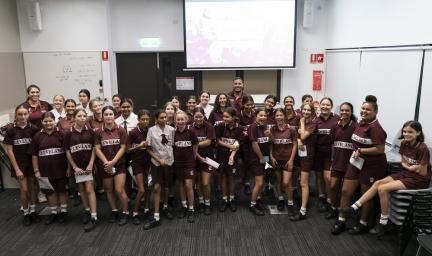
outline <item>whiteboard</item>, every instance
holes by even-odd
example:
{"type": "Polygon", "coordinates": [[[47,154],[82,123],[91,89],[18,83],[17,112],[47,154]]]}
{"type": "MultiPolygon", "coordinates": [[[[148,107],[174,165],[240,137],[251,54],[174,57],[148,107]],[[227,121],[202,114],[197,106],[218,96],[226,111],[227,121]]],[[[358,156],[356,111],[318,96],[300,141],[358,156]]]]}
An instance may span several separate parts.
{"type": "Polygon", "coordinates": [[[24,64],[26,81],[27,85],[34,84],[38,85],[41,89],[41,99],[45,100],[51,103],[54,96],[58,94],[63,95],[66,99],[70,98],[78,101],[78,92],[82,89],[89,89],[92,98],[99,97],[103,97],[103,90],[99,83],[102,79],[101,58],[100,52],[46,52],[44,53],[24,53],[24,64]]]}
{"type": "Polygon", "coordinates": [[[388,136],[387,141],[392,142],[396,137],[402,126],[405,121],[414,119],[417,91],[420,74],[422,50],[396,50],[394,51],[384,50],[382,51],[350,52],[327,52],[326,83],[325,95],[335,99],[335,107],[344,101],[350,101],[354,106],[355,114],[359,116],[361,105],[366,95],[371,94],[376,96],[378,100],[379,111],[377,116],[388,136]]]}
{"type": "Polygon", "coordinates": [[[432,97],[432,50],[427,50],[425,56],[425,60],[424,65],[422,86],[421,99],[420,109],[419,114],[419,122],[421,122],[423,129],[427,145],[432,148],[432,109],[430,105],[430,100],[432,97]]]}

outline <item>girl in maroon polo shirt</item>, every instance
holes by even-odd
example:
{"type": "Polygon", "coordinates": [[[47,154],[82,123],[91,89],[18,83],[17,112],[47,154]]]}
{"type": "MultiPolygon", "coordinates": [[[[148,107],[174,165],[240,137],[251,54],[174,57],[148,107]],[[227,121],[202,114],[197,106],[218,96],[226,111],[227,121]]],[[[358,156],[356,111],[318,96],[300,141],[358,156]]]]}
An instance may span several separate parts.
{"type": "Polygon", "coordinates": [[[397,190],[414,189],[423,189],[428,188],[431,180],[430,152],[427,146],[424,142],[424,136],[421,124],[416,121],[408,121],[403,125],[402,132],[400,149],[402,170],[383,179],[376,181],[369,190],[364,193],[363,196],[350,207],[341,210],[351,213],[359,210],[366,202],[371,200],[378,193],[380,198],[381,214],[379,223],[369,232],[373,234],[381,234],[389,228],[388,218],[390,203],[390,192],[397,190]]]}
{"type": "MultiPolygon", "coordinates": [[[[114,107],[115,111],[115,119],[116,119],[121,116],[122,112],[121,106],[122,98],[119,94],[116,94],[112,96],[112,106],[114,107]]],[[[90,109],[92,109],[91,107],[90,105],[90,109]]]]}
{"type": "Polygon", "coordinates": [[[217,162],[220,164],[219,169],[221,176],[223,197],[222,198],[222,203],[220,206],[219,211],[224,212],[228,207],[234,213],[237,209],[234,201],[235,185],[234,177],[237,170],[237,153],[239,149],[240,143],[243,137],[243,129],[237,122],[237,114],[234,108],[228,107],[223,113],[224,123],[217,125],[215,129],[217,142],[217,162]]]}
{"type": "MultiPolygon", "coordinates": [[[[302,103],[302,105],[307,104],[313,103],[313,97],[311,95],[307,94],[303,95],[301,99],[302,103]]],[[[295,110],[298,114],[302,115],[302,113],[301,106],[300,108],[295,110]]]]}
{"type": "Polygon", "coordinates": [[[213,168],[208,165],[206,158],[214,158],[212,143],[215,138],[215,131],[213,126],[209,122],[205,121],[205,113],[203,108],[197,107],[194,111],[194,121],[190,128],[194,133],[197,137],[198,141],[198,151],[196,157],[196,169],[199,174],[197,175],[198,179],[198,187],[197,191],[199,196],[198,212],[202,213],[203,212],[206,216],[211,214],[210,202],[211,192],[210,180],[213,168]]]}
{"type": "Polygon", "coordinates": [[[274,118],[275,113],[274,108],[277,102],[277,100],[276,96],[272,95],[267,95],[264,101],[264,109],[266,113],[267,118],[266,120],[266,124],[274,125],[275,123],[275,116],[274,118]]]}
{"type": "Polygon", "coordinates": [[[61,118],[60,120],[57,124],[57,126],[61,132],[69,131],[73,124],[73,118],[76,107],[76,102],[72,99],[67,99],[64,104],[65,109],[66,113],[66,117],[65,118],[61,118]]]}
{"type": "Polygon", "coordinates": [[[50,112],[53,108],[48,102],[40,100],[40,88],[36,85],[32,84],[34,85],[30,85],[27,89],[27,101],[21,104],[23,105],[28,109],[29,113],[29,122],[34,125],[41,130],[42,126],[42,117],[45,112],[50,112]]]}
{"type": "Polygon", "coordinates": [[[87,117],[87,125],[95,131],[100,130],[103,126],[103,122],[102,109],[103,105],[102,101],[98,98],[94,98],[96,99],[92,99],[89,103],[89,106],[92,113],[92,115],[87,117]]]}
{"type": "Polygon", "coordinates": [[[195,175],[196,166],[195,165],[196,157],[198,146],[198,140],[195,134],[191,130],[187,128],[188,116],[185,112],[180,112],[176,114],[176,129],[174,135],[174,143],[173,147],[174,159],[174,168],[176,175],[180,182],[180,197],[182,206],[182,210],[178,216],[179,218],[183,218],[187,216],[188,223],[194,223],[194,202],[193,179],[195,175]]]}
{"type": "Polygon", "coordinates": [[[103,171],[104,175],[104,186],[108,201],[111,208],[111,215],[108,222],[114,223],[118,220],[118,225],[125,225],[129,214],[128,207],[128,198],[125,191],[126,169],[126,163],[124,157],[124,155],[128,138],[126,130],[122,127],[115,124],[114,119],[114,108],[110,106],[105,106],[102,111],[104,122],[102,129],[96,131],[95,138],[95,144],[96,154],[99,158],[98,165],[98,171],[103,171]],[[123,211],[119,219],[114,194],[114,189],[119,200],[120,200],[123,211]]]}
{"type": "Polygon", "coordinates": [[[79,103],[79,108],[83,108],[86,112],[89,112],[90,111],[89,107],[89,103],[90,99],[91,99],[89,90],[85,89],[81,89],[79,92],[78,96],[80,104],[79,103]]]}
{"type": "Polygon", "coordinates": [[[330,180],[331,150],[333,142],[330,132],[336,125],[339,119],[339,116],[335,115],[331,112],[333,105],[333,101],[328,97],[323,97],[320,102],[320,113],[314,120],[317,125],[317,133],[316,150],[314,162],[314,170],[316,173],[316,182],[319,194],[318,205],[318,210],[321,212],[326,212],[330,207],[330,198],[325,195],[329,195],[330,185],[330,180]]]}
{"type": "Polygon", "coordinates": [[[172,103],[176,111],[175,113],[179,113],[177,112],[181,111],[179,97],[177,96],[172,96],[172,98],[170,102],[172,103]]]}
{"type": "Polygon", "coordinates": [[[313,161],[315,153],[316,133],[316,123],[312,121],[315,116],[315,110],[312,104],[310,103],[308,104],[303,104],[301,108],[302,112],[302,117],[300,120],[300,124],[298,132],[299,135],[298,140],[298,153],[300,160],[300,180],[302,199],[301,207],[299,212],[295,215],[290,217],[290,220],[295,221],[302,220],[306,218],[306,209],[309,197],[309,173],[312,169],[313,165],[313,161]]]}
{"type": "Polygon", "coordinates": [[[192,124],[194,120],[193,121],[194,110],[197,104],[197,101],[196,96],[192,95],[191,95],[187,97],[186,106],[186,111],[185,111],[188,117],[188,125],[192,124]]]}
{"type": "MultiPolygon", "coordinates": [[[[375,96],[370,95],[366,97],[365,101],[362,105],[360,113],[361,117],[361,121],[353,133],[352,138],[354,151],[350,160],[345,176],[341,197],[341,201],[349,202],[360,184],[362,195],[371,187],[374,182],[385,177],[387,162],[385,152],[385,143],[387,135],[376,118],[378,110],[377,100],[375,96]]],[[[368,231],[367,220],[372,206],[372,202],[366,202],[362,208],[360,222],[348,231],[351,234],[360,234],[368,231]]]]}
{"type": "Polygon", "coordinates": [[[290,216],[294,213],[293,190],[292,177],[294,160],[297,150],[297,133],[295,129],[286,123],[286,117],[284,109],[280,108],[275,110],[276,125],[271,128],[270,133],[271,142],[270,147],[270,159],[275,171],[276,181],[275,179],[276,186],[276,190],[278,194],[278,204],[277,206],[279,211],[284,211],[285,201],[281,189],[281,185],[282,173],[283,175],[283,182],[288,199],[288,212],[290,216]]]}
{"type": "Polygon", "coordinates": [[[248,155],[248,161],[250,161],[250,164],[248,168],[251,173],[255,178],[255,183],[254,187],[252,191],[250,207],[249,206],[250,211],[256,215],[260,216],[264,216],[264,209],[257,205],[256,201],[258,196],[261,191],[263,184],[263,179],[265,172],[265,165],[269,160],[269,142],[270,128],[266,125],[267,117],[267,113],[265,109],[260,109],[256,111],[256,122],[250,125],[248,131],[249,139],[251,142],[251,150],[248,155]]]}
{"type": "Polygon", "coordinates": [[[287,122],[291,127],[296,129],[297,130],[298,128],[301,116],[301,114],[296,112],[294,109],[294,107],[295,101],[293,96],[286,96],[283,101],[284,103],[285,108],[284,109],[287,120],[287,122]]]}
{"type": "Polygon", "coordinates": [[[41,189],[48,197],[48,203],[51,209],[51,215],[46,219],[45,224],[48,225],[55,221],[58,218],[59,223],[64,223],[67,218],[67,197],[66,188],[68,179],[66,175],[67,169],[67,161],[64,146],[64,139],[62,135],[55,126],[55,115],[51,112],[47,112],[43,114],[42,124],[43,128],[35,135],[31,143],[32,163],[36,178],[48,178],[53,190],[47,189],[41,189]],[[60,214],[57,213],[57,208],[58,198],[60,201],[60,214]]]}
{"type": "Polygon", "coordinates": [[[24,217],[23,222],[24,226],[29,226],[32,222],[35,223],[40,222],[40,218],[36,212],[35,207],[37,190],[34,183],[34,172],[32,168],[31,156],[28,152],[33,136],[38,130],[36,127],[29,124],[28,119],[29,113],[26,107],[20,104],[15,110],[15,123],[8,127],[4,140],[4,144],[6,144],[6,152],[10,160],[13,169],[11,173],[11,176],[16,178],[20,187],[20,200],[23,210],[24,217]]]}
{"type": "Polygon", "coordinates": [[[129,141],[130,145],[128,151],[130,153],[131,161],[131,165],[135,179],[137,190],[133,212],[133,217],[132,224],[138,225],[141,223],[139,217],[139,210],[141,203],[142,199],[146,198],[144,213],[148,218],[149,210],[149,197],[146,197],[145,188],[145,181],[148,176],[150,165],[150,157],[147,151],[147,143],[146,139],[150,121],[150,112],[147,110],[140,110],[137,115],[138,119],[138,124],[129,134],[129,141]]]}
{"type": "Polygon", "coordinates": [[[244,187],[244,193],[247,195],[251,195],[250,178],[249,173],[247,170],[249,165],[248,161],[247,154],[251,149],[251,144],[248,138],[248,130],[249,126],[255,122],[255,118],[256,114],[254,110],[255,104],[252,96],[244,95],[242,99],[242,106],[240,112],[239,119],[240,119],[239,123],[243,129],[244,140],[240,148],[239,156],[242,160],[243,174],[243,180],[242,180],[244,187]]]}
{"type": "MultiPolygon", "coordinates": [[[[352,104],[348,102],[345,102],[340,105],[340,118],[336,126],[332,129],[331,134],[333,142],[332,151],[331,179],[330,184],[330,195],[329,193],[331,203],[330,210],[326,216],[327,219],[332,218],[336,215],[336,204],[337,196],[340,191],[341,182],[345,175],[348,164],[353,151],[353,146],[351,138],[354,131],[357,125],[357,119],[353,113],[353,108],[352,104]]],[[[331,229],[332,234],[336,235],[339,234],[345,230],[346,219],[343,213],[339,213],[338,219],[334,224],[331,229]]],[[[348,207],[349,201],[341,200],[340,205],[342,207],[348,207]]]]}
{"type": "MultiPolygon", "coordinates": [[[[75,176],[93,174],[95,160],[94,139],[94,131],[86,125],[87,114],[84,109],[79,109],[74,111],[73,117],[74,123],[70,129],[66,132],[65,141],[66,155],[74,174],[72,176],[75,180],[75,176]]],[[[82,182],[77,184],[85,209],[83,217],[84,228],[86,232],[90,231],[97,225],[96,199],[93,180],[82,182]]]]}
{"type": "Polygon", "coordinates": [[[212,125],[216,126],[219,124],[224,122],[223,114],[228,107],[231,107],[231,103],[228,99],[228,98],[227,94],[223,93],[219,93],[215,98],[214,107],[210,115],[208,120],[212,125]]]}

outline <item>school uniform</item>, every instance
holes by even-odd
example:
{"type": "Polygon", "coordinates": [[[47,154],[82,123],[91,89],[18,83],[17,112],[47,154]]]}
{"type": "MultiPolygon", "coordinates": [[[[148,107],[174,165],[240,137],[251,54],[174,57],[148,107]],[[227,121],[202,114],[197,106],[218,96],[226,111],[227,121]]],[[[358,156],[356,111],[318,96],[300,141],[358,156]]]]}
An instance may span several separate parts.
{"type": "Polygon", "coordinates": [[[213,110],[210,114],[208,121],[213,125],[215,126],[215,127],[224,122],[223,117],[223,112],[217,111],[213,109],[213,110]]]}
{"type": "MultiPolygon", "coordinates": [[[[136,150],[130,154],[131,164],[132,169],[133,171],[133,175],[138,175],[136,174],[143,173],[148,174],[148,172],[150,168],[150,156],[147,152],[147,148],[142,148],[144,149],[140,149],[136,150]]],[[[146,140],[148,131],[149,129],[147,128],[143,129],[138,126],[136,126],[129,134],[129,141],[133,148],[134,147],[142,142],[146,140]]]]}
{"type": "MultiPolygon", "coordinates": [[[[101,129],[96,131],[95,136],[95,145],[100,145],[102,153],[103,153],[108,161],[113,160],[120,148],[122,144],[126,145],[128,140],[127,133],[125,129],[120,126],[114,125],[112,129],[108,129],[105,125],[101,129]]],[[[126,173],[126,161],[123,155],[114,166],[115,170],[114,174],[107,173],[104,169],[103,162],[99,159],[97,162],[97,170],[103,172],[103,178],[111,178],[119,174],[126,173]]]]}
{"type": "Polygon", "coordinates": [[[66,117],[66,113],[64,109],[63,108],[61,113],[60,113],[55,109],[53,109],[49,112],[52,112],[54,114],[55,118],[55,120],[54,118],[56,125],[60,120],[61,119],[66,117]]]}
{"type": "Polygon", "coordinates": [[[276,124],[275,117],[275,110],[273,109],[269,110],[265,110],[267,117],[265,124],[272,126],[276,124]]]}
{"type": "Polygon", "coordinates": [[[243,96],[247,96],[247,94],[246,94],[242,91],[240,96],[238,97],[235,96],[234,91],[232,91],[227,94],[228,95],[228,99],[230,102],[232,107],[238,111],[240,111],[241,110],[243,105],[242,100],[243,100],[243,96]]]}
{"type": "MultiPolygon", "coordinates": [[[[345,176],[345,179],[352,180],[359,180],[360,184],[367,185],[372,185],[376,181],[385,177],[387,162],[385,153],[375,155],[370,155],[360,154],[360,157],[364,159],[364,162],[361,170],[349,163],[345,176]]],[[[381,126],[377,119],[376,119],[369,123],[362,121],[359,124],[356,128],[352,136],[354,152],[360,148],[368,148],[379,145],[385,145],[385,142],[387,135],[381,126]]]]}
{"type": "Polygon", "coordinates": [[[119,117],[115,119],[115,123],[120,126],[124,128],[128,133],[138,125],[138,118],[136,114],[132,113],[127,117],[129,118],[125,119],[124,118],[122,115],[119,117]]]}
{"type": "Polygon", "coordinates": [[[196,135],[190,129],[186,128],[181,132],[178,128],[175,130],[174,139],[173,152],[175,161],[174,162],[174,169],[177,177],[182,181],[193,178],[195,174],[196,164],[196,160],[194,156],[193,147],[198,144],[198,140],[196,135]]]}
{"type": "MultiPolygon", "coordinates": [[[[216,139],[221,140],[225,143],[230,145],[234,145],[236,143],[240,144],[243,139],[243,129],[240,125],[236,124],[232,127],[231,127],[223,123],[216,126],[215,130],[216,134],[216,139]]],[[[234,162],[233,166],[228,164],[231,152],[228,148],[218,145],[217,150],[217,161],[220,165],[218,171],[223,174],[230,176],[234,176],[237,170],[236,168],[238,160],[238,154],[235,155],[234,162]]]]}
{"type": "Polygon", "coordinates": [[[312,170],[313,169],[315,154],[315,147],[317,134],[316,133],[317,125],[312,119],[309,123],[305,124],[305,130],[309,132],[310,134],[306,140],[302,140],[302,142],[306,149],[306,156],[302,157],[299,157],[299,163],[301,172],[302,171],[308,172],[312,170]]]}
{"type": "MultiPolygon", "coordinates": [[[[13,153],[15,157],[17,163],[25,178],[26,177],[34,177],[35,175],[33,170],[32,161],[32,157],[29,153],[30,144],[31,144],[33,136],[38,132],[38,129],[33,125],[29,123],[23,128],[19,127],[16,123],[9,125],[6,131],[6,134],[4,138],[4,144],[13,146],[13,153]]],[[[16,174],[14,169],[12,167],[11,174],[12,177],[16,178],[16,174]]]]}
{"type": "Polygon", "coordinates": [[[64,133],[69,130],[70,130],[74,123],[74,121],[72,117],[64,117],[66,118],[61,118],[59,122],[57,124],[58,129],[59,127],[60,132],[64,133]]]}
{"type": "Polygon", "coordinates": [[[75,163],[80,169],[85,170],[90,162],[95,141],[95,134],[93,130],[87,126],[84,126],[81,131],[76,130],[73,126],[65,133],[65,148],[70,151],[72,158],[75,163]]]}
{"type": "Polygon", "coordinates": [[[100,120],[99,120],[94,117],[96,116],[89,116],[87,119],[87,121],[86,125],[92,129],[94,130],[92,131],[98,131],[96,130],[102,129],[104,122],[102,117],[100,120]]]}
{"type": "Polygon", "coordinates": [[[340,116],[331,113],[327,120],[321,115],[320,115],[313,119],[317,126],[317,130],[316,149],[314,164],[314,171],[321,172],[324,170],[330,170],[331,162],[331,150],[333,142],[332,140],[331,131],[337,124],[340,116]]]}
{"type": "MultiPolygon", "coordinates": [[[[198,143],[203,141],[208,140],[214,141],[216,137],[215,134],[215,130],[213,126],[208,122],[204,121],[203,124],[198,126],[195,122],[190,127],[191,131],[196,135],[198,142],[198,143]]],[[[201,157],[205,158],[207,157],[212,159],[214,158],[214,154],[213,150],[212,143],[210,145],[204,148],[203,147],[199,147],[198,149],[198,153],[201,157]]],[[[206,172],[211,173],[211,169],[209,165],[203,163],[197,159],[196,162],[196,171],[199,172],[206,172]]]]}
{"type": "Polygon", "coordinates": [[[277,165],[273,167],[275,171],[280,171],[287,170],[287,163],[291,157],[293,148],[293,142],[297,140],[297,134],[296,130],[288,125],[286,125],[281,129],[276,125],[271,128],[272,139],[271,144],[272,142],[272,153],[277,162],[277,165]]]}
{"type": "MultiPolygon", "coordinates": [[[[263,156],[269,156],[269,137],[263,133],[269,128],[266,124],[261,125],[255,122],[249,126],[248,131],[248,135],[250,143],[257,142],[261,152],[263,156]]],[[[251,146],[248,156],[248,169],[252,176],[263,176],[265,173],[265,164],[261,163],[257,155],[253,150],[251,146]]]]}
{"type": "Polygon", "coordinates": [[[166,162],[168,166],[160,166],[158,162],[153,158],[151,160],[151,165],[150,174],[152,178],[153,184],[159,184],[164,187],[172,187],[174,184],[173,175],[173,171],[172,166],[174,162],[174,155],[173,150],[174,136],[175,128],[165,125],[163,131],[158,124],[149,129],[147,136],[147,143],[149,147],[151,147],[156,156],[166,162]]]}
{"type": "Polygon", "coordinates": [[[402,141],[399,152],[403,160],[408,163],[412,165],[427,165],[427,172],[425,176],[418,173],[407,170],[403,168],[402,171],[395,173],[390,176],[395,180],[400,180],[404,185],[408,189],[423,189],[428,188],[431,180],[431,174],[430,153],[428,148],[426,144],[422,142],[416,142],[413,146],[407,141],[402,141]]]}
{"type": "Polygon", "coordinates": [[[40,101],[38,105],[34,107],[33,108],[27,100],[26,102],[22,103],[23,106],[28,109],[29,115],[29,122],[35,126],[40,129],[42,129],[42,118],[45,112],[51,111],[53,109],[51,105],[48,102],[44,101],[40,101]]]}
{"type": "Polygon", "coordinates": [[[299,112],[293,111],[293,114],[289,117],[287,119],[287,123],[292,127],[297,130],[300,124],[301,114],[297,113],[299,112]]]}
{"type": "Polygon", "coordinates": [[[185,112],[188,117],[187,126],[191,126],[189,125],[193,124],[194,120],[194,116],[193,114],[189,112],[185,112]]]}
{"type": "Polygon", "coordinates": [[[42,190],[46,195],[54,192],[61,193],[66,193],[66,188],[68,181],[66,174],[68,165],[64,147],[64,138],[56,127],[50,135],[45,131],[43,129],[36,133],[32,141],[29,149],[32,155],[38,157],[38,161],[40,176],[48,178],[55,191],[43,189],[42,190]]]}
{"type": "Polygon", "coordinates": [[[351,120],[344,126],[341,121],[338,121],[337,125],[332,129],[331,134],[333,142],[333,159],[331,167],[331,177],[335,177],[340,179],[344,177],[347,169],[347,165],[349,165],[349,160],[353,152],[353,144],[351,138],[353,133],[357,126],[357,122],[351,120]]]}
{"type": "Polygon", "coordinates": [[[210,116],[210,114],[212,111],[214,107],[212,105],[208,104],[206,105],[208,106],[204,107],[200,104],[198,104],[197,107],[199,107],[203,108],[205,115],[206,119],[208,120],[210,116]]]}

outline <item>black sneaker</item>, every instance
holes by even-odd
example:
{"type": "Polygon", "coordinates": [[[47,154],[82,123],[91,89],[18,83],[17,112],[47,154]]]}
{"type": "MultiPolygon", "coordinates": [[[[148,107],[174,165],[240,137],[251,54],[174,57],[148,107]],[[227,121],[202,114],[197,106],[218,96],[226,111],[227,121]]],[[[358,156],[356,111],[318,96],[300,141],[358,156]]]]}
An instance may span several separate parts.
{"type": "Polygon", "coordinates": [[[287,205],[287,208],[288,216],[293,216],[295,213],[295,209],[294,205],[287,205]]]}
{"type": "Polygon", "coordinates": [[[251,195],[251,191],[252,193],[251,189],[250,184],[244,184],[243,193],[248,196],[251,195]]]}
{"type": "Polygon", "coordinates": [[[31,224],[32,223],[30,214],[25,214],[23,217],[23,225],[26,226],[30,226],[31,224]]]}
{"type": "Polygon", "coordinates": [[[271,191],[269,190],[271,190],[270,186],[266,185],[263,190],[262,193],[263,196],[270,196],[271,191]]]}
{"type": "Polygon", "coordinates": [[[306,219],[307,215],[305,214],[303,215],[300,211],[298,212],[294,215],[290,217],[290,220],[293,221],[298,221],[306,219]]]}
{"type": "Polygon", "coordinates": [[[169,196],[168,201],[168,206],[174,209],[177,208],[178,204],[178,202],[174,196],[169,196]]]}
{"type": "Polygon", "coordinates": [[[149,209],[148,211],[144,213],[145,219],[147,220],[151,220],[153,218],[153,214],[149,209]]]}
{"type": "Polygon", "coordinates": [[[219,209],[220,212],[225,212],[228,207],[228,201],[224,201],[226,200],[222,201],[220,206],[219,209]]]}
{"type": "Polygon", "coordinates": [[[211,215],[212,212],[211,207],[210,205],[205,205],[204,211],[204,215],[208,216],[211,215]]]}
{"type": "Polygon", "coordinates": [[[92,218],[86,225],[85,223],[84,230],[86,232],[90,232],[92,230],[97,226],[98,222],[96,219],[92,218]]]}
{"type": "Polygon", "coordinates": [[[204,203],[199,203],[197,209],[198,213],[204,213],[205,207],[204,203]]]}
{"type": "Polygon", "coordinates": [[[136,215],[132,217],[132,223],[135,225],[140,225],[141,223],[140,218],[139,220],[139,215],[136,215]]]}
{"type": "Polygon", "coordinates": [[[60,212],[60,214],[58,216],[58,222],[62,224],[66,222],[68,217],[68,213],[66,212],[60,212]]]}
{"type": "Polygon", "coordinates": [[[285,200],[281,199],[283,200],[278,200],[277,207],[278,211],[283,211],[285,207],[285,200]]]}
{"type": "Polygon", "coordinates": [[[329,206],[326,200],[327,199],[323,197],[319,197],[318,202],[318,212],[322,212],[321,213],[328,211],[328,206],[329,206]]]}
{"type": "Polygon", "coordinates": [[[182,219],[180,218],[185,218],[187,214],[188,211],[187,207],[182,207],[179,212],[177,216],[177,218],[182,219]]]}
{"type": "Polygon", "coordinates": [[[91,219],[91,215],[89,211],[85,211],[82,213],[81,220],[83,224],[85,224],[89,223],[90,219],[91,219]]]}
{"type": "Polygon", "coordinates": [[[351,207],[343,208],[338,208],[338,211],[345,214],[352,215],[356,213],[358,211],[356,210],[352,207],[350,206],[351,207]]]}
{"type": "Polygon", "coordinates": [[[332,219],[338,216],[338,212],[336,208],[331,208],[330,206],[329,210],[325,216],[326,219],[332,219]]]}
{"type": "Polygon", "coordinates": [[[118,225],[120,226],[124,226],[123,225],[127,224],[128,220],[128,214],[124,213],[122,213],[121,212],[120,217],[118,221],[118,225]]]}
{"type": "Polygon", "coordinates": [[[346,227],[346,223],[343,221],[337,220],[334,225],[333,225],[331,229],[331,233],[334,235],[337,235],[343,232],[344,230],[345,232],[346,227]]]}
{"type": "Polygon", "coordinates": [[[55,214],[51,213],[47,218],[44,223],[46,224],[44,225],[49,225],[53,223],[57,218],[57,215],[59,214],[55,214]]]}
{"type": "Polygon", "coordinates": [[[110,223],[114,223],[118,221],[119,216],[119,212],[117,211],[111,211],[110,218],[109,216],[108,222],[110,223]]]}
{"type": "Polygon", "coordinates": [[[237,211],[237,207],[235,201],[236,200],[231,200],[228,202],[228,206],[231,211],[231,212],[235,212],[237,211]]]}
{"type": "Polygon", "coordinates": [[[160,225],[160,220],[157,220],[153,218],[154,219],[152,219],[144,225],[144,229],[147,230],[151,229],[160,225]]]}
{"type": "Polygon", "coordinates": [[[193,223],[194,221],[194,211],[192,210],[188,210],[187,215],[187,219],[188,223],[193,223]]]}
{"type": "Polygon", "coordinates": [[[263,216],[266,214],[263,211],[257,208],[257,205],[253,205],[255,206],[250,206],[249,209],[251,212],[258,216],[263,216]]]}
{"type": "Polygon", "coordinates": [[[389,230],[390,230],[391,226],[390,222],[389,221],[386,225],[379,223],[372,228],[369,232],[370,234],[375,235],[381,235],[385,233],[389,230]]]}
{"type": "Polygon", "coordinates": [[[215,196],[217,200],[222,200],[223,199],[222,196],[222,192],[220,190],[216,190],[215,195],[215,196]]]}
{"type": "Polygon", "coordinates": [[[73,206],[76,207],[80,205],[81,204],[81,200],[79,196],[75,196],[72,201],[73,206]]]}
{"type": "Polygon", "coordinates": [[[352,228],[348,230],[348,233],[352,235],[356,235],[363,234],[368,232],[368,228],[367,225],[364,225],[359,223],[353,227],[352,228]]]}
{"type": "Polygon", "coordinates": [[[167,219],[172,220],[174,217],[173,213],[172,213],[168,207],[166,207],[162,209],[162,213],[167,219]]]}
{"type": "Polygon", "coordinates": [[[31,215],[30,216],[32,223],[37,223],[41,222],[41,219],[38,213],[34,212],[33,212],[29,214],[31,215]]]}
{"type": "Polygon", "coordinates": [[[263,199],[257,199],[256,203],[256,207],[260,210],[263,211],[265,210],[265,206],[262,200],[263,199]]]}

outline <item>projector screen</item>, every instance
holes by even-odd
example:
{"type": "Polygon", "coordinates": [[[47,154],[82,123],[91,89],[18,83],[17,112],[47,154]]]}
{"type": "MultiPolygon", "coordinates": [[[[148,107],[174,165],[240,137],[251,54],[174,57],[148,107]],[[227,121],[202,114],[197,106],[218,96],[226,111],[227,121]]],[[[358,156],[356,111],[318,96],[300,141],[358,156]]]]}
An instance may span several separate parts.
{"type": "Polygon", "coordinates": [[[184,24],[186,60],[188,69],[225,69],[272,68],[277,69],[295,67],[295,48],[296,4],[295,0],[202,0],[184,0],[184,24]]]}

